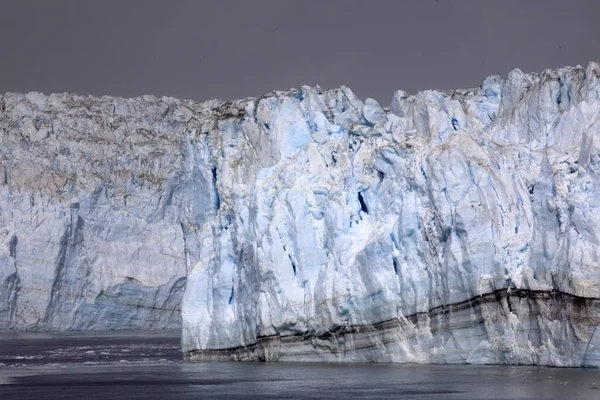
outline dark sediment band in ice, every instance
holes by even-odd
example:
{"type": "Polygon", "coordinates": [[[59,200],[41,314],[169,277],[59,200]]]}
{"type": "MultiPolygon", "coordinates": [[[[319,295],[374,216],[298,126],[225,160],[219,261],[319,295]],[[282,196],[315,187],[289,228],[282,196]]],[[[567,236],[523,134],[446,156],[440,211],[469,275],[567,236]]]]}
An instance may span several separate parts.
{"type": "Polygon", "coordinates": [[[333,330],[322,333],[305,333],[286,336],[276,335],[259,337],[256,343],[237,348],[198,350],[186,352],[185,359],[192,361],[291,361],[360,362],[471,363],[533,365],[556,365],[555,358],[561,359],[563,366],[581,367],[598,366],[598,354],[588,354],[589,346],[600,346],[600,333],[595,334],[600,321],[600,299],[582,297],[556,291],[539,291],[519,289],[501,289],[493,292],[454,304],[439,306],[427,311],[369,325],[340,326],[333,330]],[[481,341],[492,342],[495,335],[497,339],[492,347],[478,347],[481,341]],[[453,352],[444,351],[447,347],[453,348],[453,352]],[[439,346],[443,351],[435,351],[439,346]],[[410,351],[417,348],[422,351],[410,351]]]}

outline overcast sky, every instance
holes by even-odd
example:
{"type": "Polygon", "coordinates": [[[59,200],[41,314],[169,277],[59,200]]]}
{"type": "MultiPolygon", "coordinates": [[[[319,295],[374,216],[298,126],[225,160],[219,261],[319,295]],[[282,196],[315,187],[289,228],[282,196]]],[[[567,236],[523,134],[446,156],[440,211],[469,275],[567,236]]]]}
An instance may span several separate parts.
{"type": "Polygon", "coordinates": [[[319,85],[325,89],[346,84],[361,98],[372,97],[387,105],[394,90],[451,89],[477,86],[489,74],[505,75],[515,67],[531,73],[567,65],[586,64],[589,60],[600,59],[600,0],[439,0],[391,1],[378,0],[196,0],[0,0],[0,92],[14,91],[69,92],[130,97],[144,94],[165,95],[200,100],[215,98],[230,100],[303,85],[319,85]]]}

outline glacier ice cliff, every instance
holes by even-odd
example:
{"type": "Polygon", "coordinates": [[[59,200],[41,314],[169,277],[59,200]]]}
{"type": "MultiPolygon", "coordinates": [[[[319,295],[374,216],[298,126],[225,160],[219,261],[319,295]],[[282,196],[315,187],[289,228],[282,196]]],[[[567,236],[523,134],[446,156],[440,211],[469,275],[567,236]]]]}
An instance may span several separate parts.
{"type": "Polygon", "coordinates": [[[186,278],[185,241],[181,216],[202,207],[202,197],[190,191],[202,190],[202,184],[194,181],[193,172],[186,173],[180,144],[185,130],[185,105],[173,99],[158,100],[150,97],[130,100],[76,96],[64,94],[42,95],[38,93],[20,94],[7,93],[0,97],[0,327],[0,331],[152,328],[157,329],[181,327],[180,307],[186,278]]]}
{"type": "Polygon", "coordinates": [[[182,347],[187,360],[376,361],[386,362],[532,364],[562,366],[600,366],[600,233],[600,66],[592,61],[587,67],[569,67],[530,75],[514,69],[507,78],[489,77],[477,89],[448,91],[396,92],[389,107],[382,108],[374,99],[360,100],[346,87],[326,91],[314,86],[230,102],[196,102],[148,96],[129,100],[68,95],[6,94],[0,97],[0,240],[0,330],[92,329],[134,327],[161,328],[182,325],[182,347]]]}
{"type": "Polygon", "coordinates": [[[226,104],[213,111],[195,141],[209,153],[219,200],[214,214],[187,242],[199,243],[198,253],[188,257],[188,281],[183,300],[183,350],[189,360],[372,361],[430,363],[496,363],[574,366],[600,364],[600,276],[600,65],[591,62],[586,69],[578,67],[527,75],[516,69],[504,80],[494,75],[473,90],[425,91],[413,96],[397,91],[388,110],[371,99],[362,102],[347,88],[325,91],[309,87],[226,104]]]}

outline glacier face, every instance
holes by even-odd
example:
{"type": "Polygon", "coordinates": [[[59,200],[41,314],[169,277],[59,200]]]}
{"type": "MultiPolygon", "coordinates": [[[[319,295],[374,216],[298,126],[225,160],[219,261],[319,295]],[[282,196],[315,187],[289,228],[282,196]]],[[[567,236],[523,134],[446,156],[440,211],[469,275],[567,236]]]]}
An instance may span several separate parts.
{"type": "Polygon", "coordinates": [[[371,361],[433,363],[499,363],[568,366],[600,366],[600,230],[600,143],[600,66],[591,62],[587,68],[565,68],[533,75],[514,70],[506,79],[491,77],[472,90],[422,92],[412,96],[398,90],[386,109],[370,98],[363,103],[347,87],[327,91],[309,87],[231,102],[196,102],[148,96],[128,100],[67,95],[7,94],[0,96],[0,316],[0,330],[37,330],[163,328],[179,326],[183,315],[182,348],[188,360],[371,361]]]}
{"type": "Polygon", "coordinates": [[[217,212],[186,240],[198,244],[198,253],[188,256],[188,281],[183,300],[183,350],[188,360],[368,361],[434,363],[499,363],[568,366],[600,366],[600,264],[600,189],[598,175],[600,164],[600,66],[591,62],[587,68],[567,68],[530,75],[514,69],[506,79],[490,77],[474,90],[420,92],[412,97],[398,90],[388,110],[370,98],[363,103],[348,88],[326,91],[308,88],[225,104],[210,112],[195,144],[209,153],[218,195],[217,212]]]}
{"type": "Polygon", "coordinates": [[[186,105],[175,99],[160,100],[151,97],[129,100],[56,94],[45,96],[38,93],[0,95],[0,163],[0,313],[0,331],[151,328],[156,329],[181,327],[180,306],[186,280],[185,241],[182,222],[202,205],[202,196],[192,192],[195,184],[200,191],[202,187],[183,164],[182,141],[191,113],[186,105]]]}

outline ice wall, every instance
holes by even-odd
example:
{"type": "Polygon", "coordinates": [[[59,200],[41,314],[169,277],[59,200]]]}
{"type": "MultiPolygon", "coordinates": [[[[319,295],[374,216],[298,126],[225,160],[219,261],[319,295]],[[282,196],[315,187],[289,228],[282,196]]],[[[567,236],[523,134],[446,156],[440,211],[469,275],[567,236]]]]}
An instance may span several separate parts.
{"type": "Polygon", "coordinates": [[[79,330],[83,329],[172,328],[181,326],[180,306],[186,278],[185,238],[181,215],[191,215],[197,207],[203,208],[202,183],[184,168],[183,152],[187,147],[182,141],[192,111],[182,101],[149,97],[128,100],[56,94],[45,96],[38,93],[20,94],[7,93],[0,98],[0,330],[79,330]]]}
{"type": "Polygon", "coordinates": [[[412,96],[396,91],[389,109],[382,109],[372,98],[362,102],[347,88],[325,91],[309,87],[226,104],[213,111],[196,141],[209,150],[219,199],[216,212],[189,241],[201,243],[198,253],[189,259],[190,272],[183,302],[183,350],[189,360],[369,361],[434,363],[500,363],[569,366],[600,365],[600,333],[594,334],[600,322],[600,188],[598,178],[600,162],[600,67],[592,62],[586,68],[567,68],[530,75],[514,69],[506,79],[491,77],[472,90],[422,92],[412,96]]]}
{"type": "Polygon", "coordinates": [[[181,325],[180,306],[183,297],[183,351],[188,360],[355,361],[534,364],[564,366],[600,366],[600,186],[600,66],[594,64],[528,75],[514,69],[506,79],[490,76],[479,88],[452,91],[396,92],[390,106],[382,109],[372,98],[362,102],[347,87],[325,91],[313,86],[226,103],[214,101],[200,103],[148,96],[134,99],[99,98],[62,94],[3,94],[0,104],[0,330],[35,330],[165,328],[181,325]]]}

